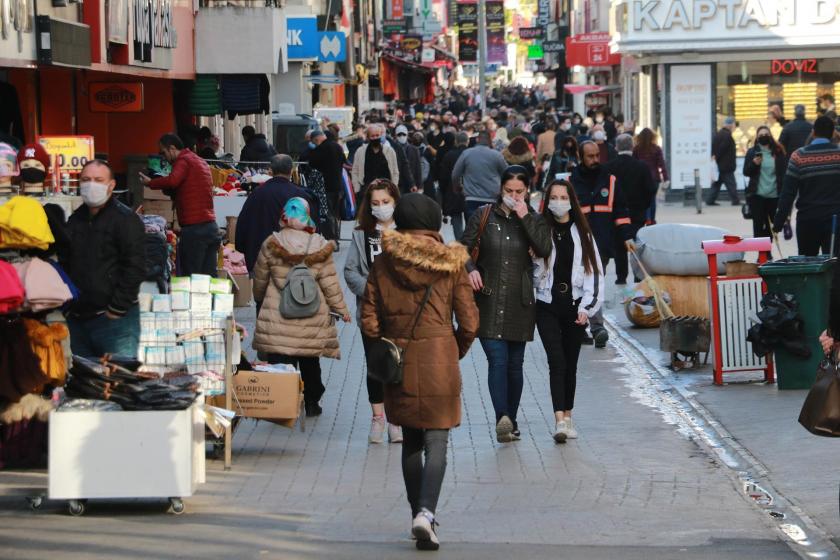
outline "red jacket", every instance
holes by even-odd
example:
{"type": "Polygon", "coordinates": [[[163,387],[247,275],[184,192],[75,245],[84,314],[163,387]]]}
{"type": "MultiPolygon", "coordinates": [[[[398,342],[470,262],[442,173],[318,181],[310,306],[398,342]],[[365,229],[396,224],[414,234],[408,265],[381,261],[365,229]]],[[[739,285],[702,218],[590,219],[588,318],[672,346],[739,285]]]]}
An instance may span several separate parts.
{"type": "Polygon", "coordinates": [[[189,149],[182,149],[172,167],[172,171],[169,176],[152,179],[148,186],[153,189],[173,189],[175,193],[175,203],[179,225],[186,226],[215,221],[215,216],[213,202],[213,187],[211,174],[208,164],[201,158],[189,149]]]}

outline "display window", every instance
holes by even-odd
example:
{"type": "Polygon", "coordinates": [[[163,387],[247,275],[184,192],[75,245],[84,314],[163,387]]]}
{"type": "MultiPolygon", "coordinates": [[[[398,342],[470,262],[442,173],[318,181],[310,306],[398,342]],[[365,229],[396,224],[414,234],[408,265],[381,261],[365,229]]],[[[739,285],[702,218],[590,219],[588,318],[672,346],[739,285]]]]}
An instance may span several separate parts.
{"type": "Polygon", "coordinates": [[[794,118],[794,107],[799,104],[806,106],[806,119],[811,120],[828,111],[835,111],[834,101],[840,94],[840,59],[794,59],[778,58],[778,60],[723,62],[717,64],[716,118],[717,129],[721,128],[726,117],[733,116],[738,124],[733,134],[736,143],[738,156],[744,156],[754,140],[757,127],[763,125],[769,126],[774,137],[778,138],[785,123],[794,118]]]}

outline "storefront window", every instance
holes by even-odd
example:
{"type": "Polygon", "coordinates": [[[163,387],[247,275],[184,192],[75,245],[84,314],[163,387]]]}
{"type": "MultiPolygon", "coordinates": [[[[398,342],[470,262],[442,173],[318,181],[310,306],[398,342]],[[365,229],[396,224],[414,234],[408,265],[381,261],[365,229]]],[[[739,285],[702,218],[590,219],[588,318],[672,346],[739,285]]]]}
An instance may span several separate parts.
{"type": "Polygon", "coordinates": [[[727,62],[717,64],[717,84],[716,105],[717,129],[721,127],[726,116],[735,116],[737,127],[733,134],[736,141],[738,156],[743,156],[752,145],[757,126],[768,125],[777,140],[785,122],[794,118],[794,106],[800,104],[806,106],[806,119],[812,120],[827,110],[833,110],[833,99],[840,95],[840,59],[777,59],[764,61],[727,62]]]}

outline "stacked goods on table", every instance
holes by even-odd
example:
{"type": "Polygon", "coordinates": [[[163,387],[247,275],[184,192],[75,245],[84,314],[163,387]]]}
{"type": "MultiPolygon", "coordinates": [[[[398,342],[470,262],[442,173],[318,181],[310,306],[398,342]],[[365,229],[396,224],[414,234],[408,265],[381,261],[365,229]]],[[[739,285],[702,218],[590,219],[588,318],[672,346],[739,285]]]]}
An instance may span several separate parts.
{"type": "MultiPolygon", "coordinates": [[[[140,340],[137,359],[144,363],[144,369],[168,376],[184,373],[197,377],[205,394],[212,395],[224,393],[224,373],[226,361],[225,327],[233,312],[232,282],[228,279],[216,279],[206,275],[195,274],[190,277],[173,277],[170,294],[140,294],[140,340]]],[[[233,357],[239,355],[231,348],[233,357]]]]}
{"type": "MultiPolygon", "coordinates": [[[[196,400],[199,384],[190,377],[163,381],[158,374],[141,370],[139,361],[129,358],[105,356],[98,362],[74,355],[70,377],[65,388],[65,394],[72,399],[88,399],[115,403],[124,410],[185,410],[196,400]]],[[[68,408],[79,409],[79,404],[69,400],[68,408]]]]}

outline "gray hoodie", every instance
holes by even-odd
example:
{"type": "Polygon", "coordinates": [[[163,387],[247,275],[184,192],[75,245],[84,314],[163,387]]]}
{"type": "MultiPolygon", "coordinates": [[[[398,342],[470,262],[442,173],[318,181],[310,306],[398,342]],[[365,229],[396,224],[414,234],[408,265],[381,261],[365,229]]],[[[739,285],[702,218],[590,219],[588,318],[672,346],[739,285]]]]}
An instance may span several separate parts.
{"type": "Polygon", "coordinates": [[[481,144],[464,151],[456,163],[452,173],[452,181],[455,186],[462,178],[465,197],[467,201],[490,202],[496,201],[501,188],[501,178],[508,165],[501,153],[481,144]]]}

